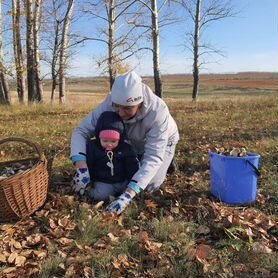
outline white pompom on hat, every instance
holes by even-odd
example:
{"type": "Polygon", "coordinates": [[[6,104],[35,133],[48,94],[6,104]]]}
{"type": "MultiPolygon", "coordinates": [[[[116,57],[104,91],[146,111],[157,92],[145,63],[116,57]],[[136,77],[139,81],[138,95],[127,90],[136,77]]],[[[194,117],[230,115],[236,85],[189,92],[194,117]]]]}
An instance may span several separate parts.
{"type": "Polygon", "coordinates": [[[143,91],[142,81],[141,77],[137,75],[138,74],[133,71],[124,74],[117,77],[116,78],[112,87],[111,94],[111,98],[113,103],[120,105],[127,106],[134,106],[139,104],[143,102],[143,94],[142,89],[143,91]]]}

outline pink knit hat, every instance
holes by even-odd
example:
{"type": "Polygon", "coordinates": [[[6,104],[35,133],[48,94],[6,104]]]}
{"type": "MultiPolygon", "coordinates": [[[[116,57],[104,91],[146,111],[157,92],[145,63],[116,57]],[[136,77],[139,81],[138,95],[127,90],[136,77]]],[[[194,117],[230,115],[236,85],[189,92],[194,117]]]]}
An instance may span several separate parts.
{"type": "Polygon", "coordinates": [[[99,137],[101,139],[108,139],[119,140],[120,138],[120,133],[118,131],[114,130],[102,130],[101,132],[100,130],[99,137]]]}

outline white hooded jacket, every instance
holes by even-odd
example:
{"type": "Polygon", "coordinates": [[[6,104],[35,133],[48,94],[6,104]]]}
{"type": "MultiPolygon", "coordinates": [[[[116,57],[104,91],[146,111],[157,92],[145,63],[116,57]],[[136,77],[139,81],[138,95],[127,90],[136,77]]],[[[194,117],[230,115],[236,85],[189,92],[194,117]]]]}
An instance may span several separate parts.
{"type": "MultiPolygon", "coordinates": [[[[146,85],[142,83],[143,98],[143,102],[142,106],[135,116],[131,119],[124,122],[127,130],[127,136],[130,143],[138,154],[142,154],[143,156],[139,170],[135,173],[132,179],[133,180],[137,181],[138,185],[144,190],[155,175],[162,164],[166,148],[168,146],[177,144],[179,137],[177,126],[169,111],[167,106],[163,100],[154,94],[150,88],[146,85]]],[[[94,110],[83,119],[78,127],[73,132],[71,142],[71,157],[86,153],[86,140],[95,136],[95,128],[98,117],[105,111],[113,111],[111,96],[110,93],[105,100],[94,110]]]]}

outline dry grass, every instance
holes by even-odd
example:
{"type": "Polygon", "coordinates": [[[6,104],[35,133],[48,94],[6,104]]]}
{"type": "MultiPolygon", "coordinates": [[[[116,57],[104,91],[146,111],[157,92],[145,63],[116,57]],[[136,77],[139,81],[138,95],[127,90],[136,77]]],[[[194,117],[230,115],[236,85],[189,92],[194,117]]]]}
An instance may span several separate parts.
{"type": "MultiPolygon", "coordinates": [[[[0,119],[1,138],[14,136],[26,138],[42,146],[49,156],[55,155],[53,167],[53,177],[47,204],[35,215],[12,226],[17,232],[9,235],[6,225],[0,225],[0,253],[15,250],[9,242],[22,242],[31,234],[40,234],[45,240],[31,248],[45,252],[47,257],[40,259],[30,255],[24,267],[16,267],[16,272],[27,278],[30,269],[37,269],[35,277],[81,277],[88,273],[88,277],[259,277],[277,277],[278,269],[277,261],[278,253],[277,246],[278,230],[277,225],[267,230],[268,221],[277,221],[278,208],[277,189],[278,180],[277,113],[277,98],[274,91],[268,91],[271,86],[263,93],[264,85],[257,85],[261,93],[253,94],[253,88],[241,88],[242,84],[235,78],[231,81],[240,93],[231,97],[227,92],[213,91],[212,86],[205,87],[211,93],[202,95],[198,103],[192,103],[190,95],[184,96],[182,92],[185,82],[178,77],[171,77],[171,82],[165,85],[176,90],[174,97],[169,93],[165,99],[178,124],[181,137],[176,156],[180,167],[179,173],[169,175],[161,190],[155,194],[143,194],[135,200],[120,219],[113,220],[102,217],[102,208],[98,211],[84,200],[79,200],[73,197],[69,184],[74,170],[68,157],[71,132],[81,119],[105,97],[105,93],[95,94],[87,90],[90,86],[83,84],[81,92],[69,93],[67,105],[48,104],[27,106],[14,105],[8,108],[0,107],[0,119]],[[245,146],[250,151],[261,155],[261,175],[258,185],[258,200],[253,204],[239,208],[225,205],[211,198],[208,151],[221,146],[228,148],[245,146]],[[74,230],[61,229],[58,224],[64,217],[77,225],[74,230]],[[68,245],[58,242],[65,237],[75,240],[68,245]],[[258,251],[254,245],[264,246],[265,250],[258,251]],[[261,223],[262,217],[266,222],[261,223]]],[[[9,157],[17,157],[23,155],[24,149],[1,148],[0,159],[5,160],[9,157]]],[[[1,264],[0,277],[8,277],[3,273],[9,267],[14,267],[14,263],[10,262],[1,264]]],[[[223,76],[214,81],[219,85],[228,82],[223,76]]],[[[74,83],[76,90],[80,87],[74,83]]],[[[17,253],[24,252],[18,248],[17,253]]]]}

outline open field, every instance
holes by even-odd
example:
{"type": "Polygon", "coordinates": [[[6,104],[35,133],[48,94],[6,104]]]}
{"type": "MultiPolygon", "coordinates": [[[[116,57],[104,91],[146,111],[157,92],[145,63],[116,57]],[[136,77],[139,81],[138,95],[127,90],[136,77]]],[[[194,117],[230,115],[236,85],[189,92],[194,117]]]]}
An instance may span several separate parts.
{"type": "MultiPolygon", "coordinates": [[[[201,80],[199,101],[194,104],[191,100],[191,76],[165,76],[165,100],[178,124],[181,138],[177,148],[176,157],[180,168],[180,172],[169,174],[160,191],[152,195],[145,193],[138,197],[120,218],[108,217],[103,214],[104,205],[96,207],[88,202],[73,195],[70,188],[70,182],[74,169],[68,157],[71,131],[85,115],[105,97],[108,89],[108,83],[102,79],[88,81],[87,79],[72,80],[68,87],[67,103],[63,105],[48,105],[48,95],[44,105],[0,107],[0,139],[8,137],[22,137],[42,146],[48,156],[53,157],[52,180],[46,205],[32,216],[15,223],[1,223],[0,228],[0,277],[148,277],[191,278],[198,277],[240,278],[249,277],[278,277],[278,197],[277,193],[278,177],[277,74],[246,74],[237,75],[202,76],[201,80]],[[210,194],[210,177],[208,152],[222,146],[227,149],[234,147],[245,147],[251,152],[261,154],[257,201],[251,204],[236,206],[230,206],[212,198],[210,194]]],[[[31,151],[19,145],[0,147],[0,161],[21,157],[31,151]]],[[[151,80],[146,77],[145,82],[151,85],[151,80]]]]}
{"type": "MultiPolygon", "coordinates": [[[[238,74],[220,74],[200,75],[200,97],[208,97],[212,98],[236,96],[244,96],[248,95],[253,96],[259,96],[264,95],[277,94],[278,82],[278,73],[242,73],[238,74]]],[[[79,102],[84,103],[84,98],[89,99],[93,96],[94,100],[99,95],[102,99],[109,91],[109,83],[107,78],[99,77],[95,78],[76,78],[67,81],[67,98],[68,102],[74,102],[79,101],[80,93],[82,97],[79,102]]],[[[192,75],[168,75],[162,77],[164,88],[164,98],[177,98],[190,99],[192,92],[192,75]]],[[[45,101],[49,103],[50,93],[50,82],[46,81],[44,86],[45,96],[45,101]]],[[[144,77],[143,80],[147,84],[153,89],[153,81],[151,77],[144,77]]],[[[17,103],[14,85],[11,85],[13,102],[17,103]]]]}

